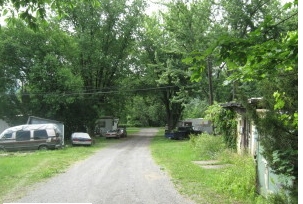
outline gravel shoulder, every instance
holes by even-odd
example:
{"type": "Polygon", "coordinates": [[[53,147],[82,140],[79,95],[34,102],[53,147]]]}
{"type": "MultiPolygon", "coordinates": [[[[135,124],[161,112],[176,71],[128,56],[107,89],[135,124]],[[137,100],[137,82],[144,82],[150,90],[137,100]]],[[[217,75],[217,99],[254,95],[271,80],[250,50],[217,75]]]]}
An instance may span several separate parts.
{"type": "Polygon", "coordinates": [[[175,188],[168,175],[153,161],[149,147],[151,139],[158,131],[156,128],[143,128],[138,134],[125,138],[121,139],[122,141],[102,149],[92,156],[82,161],[75,164],[64,173],[58,175],[44,182],[34,185],[29,192],[20,199],[13,201],[19,203],[68,203],[119,204],[171,204],[189,204],[194,202],[180,195],[175,188]]]}

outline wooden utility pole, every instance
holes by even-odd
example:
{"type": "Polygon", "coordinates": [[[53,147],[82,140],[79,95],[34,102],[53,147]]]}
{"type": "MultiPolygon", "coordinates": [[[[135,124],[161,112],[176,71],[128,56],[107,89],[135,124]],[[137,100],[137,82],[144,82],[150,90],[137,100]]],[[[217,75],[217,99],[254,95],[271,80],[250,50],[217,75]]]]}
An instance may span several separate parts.
{"type": "Polygon", "coordinates": [[[208,76],[209,84],[209,104],[212,105],[213,105],[213,94],[212,79],[212,60],[210,56],[207,59],[208,76]]]}

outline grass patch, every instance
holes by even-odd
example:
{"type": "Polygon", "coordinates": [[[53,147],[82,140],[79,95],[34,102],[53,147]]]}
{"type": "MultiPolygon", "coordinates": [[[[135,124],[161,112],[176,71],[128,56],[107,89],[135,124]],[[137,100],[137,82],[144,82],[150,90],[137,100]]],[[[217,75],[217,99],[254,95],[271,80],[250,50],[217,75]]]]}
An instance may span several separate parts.
{"type": "Polygon", "coordinates": [[[126,130],[128,135],[130,135],[134,133],[136,133],[140,131],[140,128],[134,127],[127,127],[127,129],[126,130]]]}
{"type": "Polygon", "coordinates": [[[227,150],[225,148],[219,137],[208,136],[209,138],[202,138],[207,136],[202,135],[190,140],[170,140],[164,137],[164,131],[162,128],[153,139],[151,146],[152,154],[156,162],[160,165],[162,169],[168,172],[180,193],[186,195],[194,200],[198,203],[210,203],[214,204],[229,203],[246,203],[251,204],[260,203],[269,203],[264,199],[256,194],[255,193],[255,172],[253,160],[250,156],[241,156],[227,150]],[[201,160],[209,160],[212,159],[217,159],[221,164],[228,163],[233,165],[218,169],[205,169],[193,163],[192,161],[201,160]]]}
{"type": "MultiPolygon", "coordinates": [[[[37,182],[42,181],[64,171],[72,164],[78,161],[86,158],[102,148],[111,144],[119,142],[121,140],[112,139],[114,140],[108,140],[103,137],[94,138],[94,144],[91,146],[77,146],[73,147],[67,143],[66,147],[60,150],[17,152],[5,152],[0,154],[0,203],[2,203],[6,200],[16,199],[16,196],[21,196],[20,192],[21,192],[29,186],[37,182]]],[[[135,128],[134,128],[133,132],[140,130],[135,128]]]]}

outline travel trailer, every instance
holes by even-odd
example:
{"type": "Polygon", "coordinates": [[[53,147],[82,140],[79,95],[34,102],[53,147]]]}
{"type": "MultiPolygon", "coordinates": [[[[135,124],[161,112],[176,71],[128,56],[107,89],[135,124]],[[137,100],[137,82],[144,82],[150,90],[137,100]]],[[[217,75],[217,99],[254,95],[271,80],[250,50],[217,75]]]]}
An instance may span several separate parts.
{"type": "Polygon", "coordinates": [[[178,122],[177,127],[192,127],[194,131],[200,131],[201,133],[205,133],[212,134],[213,132],[213,127],[211,121],[207,120],[203,118],[189,118],[178,122]]]}
{"type": "Polygon", "coordinates": [[[118,127],[119,119],[115,117],[111,116],[104,116],[106,117],[102,117],[96,120],[95,125],[95,135],[98,136],[105,136],[106,132],[110,130],[114,130],[118,129],[118,127]]]}

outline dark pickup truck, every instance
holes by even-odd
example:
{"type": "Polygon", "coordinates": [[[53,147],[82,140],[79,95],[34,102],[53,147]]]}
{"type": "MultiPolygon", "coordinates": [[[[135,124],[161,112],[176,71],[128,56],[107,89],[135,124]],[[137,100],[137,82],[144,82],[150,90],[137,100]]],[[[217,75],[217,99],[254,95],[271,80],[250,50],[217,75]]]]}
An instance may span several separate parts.
{"type": "Polygon", "coordinates": [[[197,135],[202,133],[202,131],[200,131],[194,130],[192,126],[184,126],[182,127],[178,127],[178,132],[184,133],[183,134],[186,139],[187,137],[188,139],[189,135],[194,134],[192,135],[197,135]]]}
{"type": "Polygon", "coordinates": [[[183,127],[179,127],[178,126],[177,131],[171,132],[167,132],[165,133],[165,137],[172,139],[180,139],[189,138],[189,135],[194,134],[192,135],[197,135],[202,133],[202,131],[199,131],[195,130],[190,126],[181,126],[183,127]]]}

